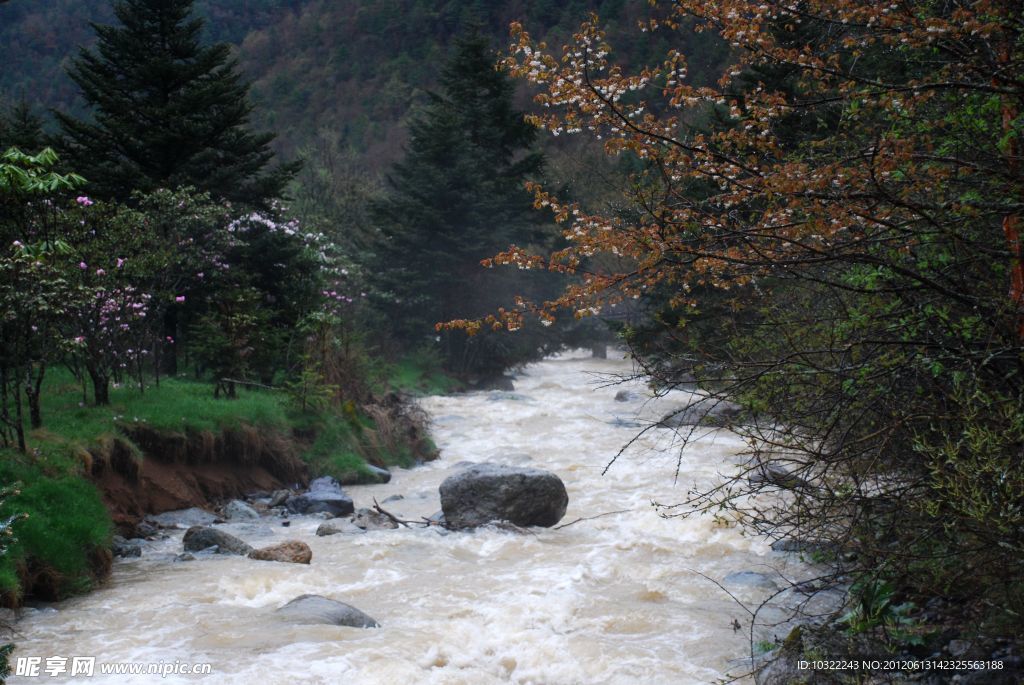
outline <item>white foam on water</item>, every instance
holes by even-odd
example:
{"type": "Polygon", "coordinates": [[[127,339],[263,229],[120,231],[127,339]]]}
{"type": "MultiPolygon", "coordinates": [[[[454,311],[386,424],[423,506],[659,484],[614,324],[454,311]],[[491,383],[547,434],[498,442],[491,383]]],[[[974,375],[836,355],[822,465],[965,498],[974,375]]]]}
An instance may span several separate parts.
{"type": "MultiPolygon", "coordinates": [[[[111,582],[97,592],[56,605],[58,612],[30,612],[19,624],[18,655],[94,655],[102,662],[207,661],[214,666],[209,682],[232,684],[320,683],[485,685],[491,683],[550,685],[710,683],[722,677],[748,652],[747,634],[733,631],[732,619],[746,619],[743,609],[699,573],[720,580],[734,571],[752,570],[767,574],[794,562],[770,553],[767,544],[705,518],[662,518],[651,502],[681,502],[691,487],[710,484],[732,468],[745,444],[731,432],[701,429],[682,453],[672,430],[652,427],[603,474],[624,443],[667,413],[692,401],[692,393],[679,391],[657,399],[639,380],[608,386],[611,377],[632,372],[626,359],[598,360],[570,352],[530,366],[516,379],[514,393],[486,392],[422,399],[422,406],[434,417],[433,434],[443,458],[415,469],[395,469],[391,483],[349,489],[359,508],[398,493],[405,497],[383,506],[409,520],[439,510],[438,485],[463,461],[491,461],[549,469],[564,479],[571,501],[563,522],[626,510],[563,527],[519,533],[493,528],[444,535],[433,529],[405,529],[316,537],[319,518],[296,518],[287,529],[270,520],[257,545],[297,537],[312,546],[313,560],[309,567],[218,556],[182,563],[168,562],[169,555],[180,550],[180,537],[147,547],[142,559],[117,562],[111,582]],[[286,624],[272,611],[301,594],[320,594],[352,604],[380,621],[380,629],[286,624]],[[614,395],[624,388],[639,394],[635,400],[615,402],[614,395]]],[[[741,600],[757,603],[769,592],[753,585],[730,589],[741,600]]],[[[203,678],[148,676],[130,682],[195,683],[203,678]]],[[[95,676],[81,683],[125,683],[129,679],[95,676]]],[[[12,685],[40,680],[11,678],[12,685]]]]}

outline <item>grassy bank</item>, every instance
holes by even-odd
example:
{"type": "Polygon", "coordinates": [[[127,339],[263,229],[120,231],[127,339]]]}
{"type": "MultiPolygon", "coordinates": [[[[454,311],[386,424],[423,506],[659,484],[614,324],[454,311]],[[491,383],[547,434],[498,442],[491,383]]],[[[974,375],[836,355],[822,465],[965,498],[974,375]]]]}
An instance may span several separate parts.
{"type": "Polygon", "coordinates": [[[312,477],[330,475],[345,483],[375,482],[379,477],[368,465],[408,467],[435,456],[436,450],[422,429],[423,418],[391,391],[422,394],[449,390],[453,385],[439,371],[414,359],[389,366],[378,390],[382,399],[360,405],[350,402],[319,412],[299,412],[281,391],[242,388],[236,400],[214,399],[211,384],[180,378],[163,379],[158,387],[112,387],[109,406],[92,406],[71,374],[58,370],[49,373],[42,395],[43,427],[28,433],[28,453],[23,455],[12,449],[0,449],[0,485],[18,485],[19,491],[0,506],[0,518],[18,512],[29,516],[16,524],[17,541],[0,560],[0,593],[6,604],[18,603],[28,586],[38,598],[56,599],[87,590],[109,570],[109,548],[113,528],[101,494],[88,476],[93,457],[115,445],[128,448],[133,459],[143,460],[145,451],[133,442],[132,435],[168,435],[168,440],[186,435],[214,435],[254,426],[292,442],[312,477]]]}

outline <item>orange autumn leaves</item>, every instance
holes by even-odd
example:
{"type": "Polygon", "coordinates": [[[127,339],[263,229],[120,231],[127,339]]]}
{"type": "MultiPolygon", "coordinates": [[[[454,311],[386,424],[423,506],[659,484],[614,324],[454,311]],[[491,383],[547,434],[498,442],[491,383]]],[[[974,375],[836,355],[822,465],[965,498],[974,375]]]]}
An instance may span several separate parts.
{"type": "MultiPolygon", "coordinates": [[[[638,30],[679,33],[682,44],[687,31],[714,31],[730,45],[734,59],[716,85],[689,84],[685,51],[670,50],[660,63],[628,73],[611,61],[611,50],[597,16],[591,16],[557,57],[515,23],[504,69],[540,88],[531,122],[554,135],[585,135],[601,140],[608,155],[632,154],[646,164],[627,192],[633,212],[627,218],[595,212],[563,200],[539,184],[530,184],[537,208],[552,212],[569,246],[548,255],[535,255],[515,246],[483,263],[564,272],[576,277],[558,298],[543,302],[518,301],[484,320],[441,323],[443,328],[518,328],[527,312],[549,321],[562,309],[583,317],[665,285],[672,289],[672,306],[693,305],[697,289],[743,286],[784,271],[838,263],[873,263],[880,251],[910,249],[934,231],[952,231],[983,204],[977,196],[1023,197],[1017,157],[1022,82],[1020,2],[881,3],[870,0],[813,0],[780,2],[737,0],[652,2],[654,16],[638,30]],[[964,123],[954,117],[959,103],[994,101],[999,101],[1003,143],[965,153],[975,121],[964,123]],[[784,86],[762,77],[771,70],[786,73],[784,86]]],[[[1009,295],[1019,305],[1020,292],[1009,295]]]]}

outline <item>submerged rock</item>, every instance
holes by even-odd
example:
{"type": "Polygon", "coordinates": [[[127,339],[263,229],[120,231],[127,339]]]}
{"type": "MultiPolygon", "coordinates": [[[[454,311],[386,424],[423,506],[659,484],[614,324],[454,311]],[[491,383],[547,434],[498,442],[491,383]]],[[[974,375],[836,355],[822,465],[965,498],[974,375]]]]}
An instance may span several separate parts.
{"type": "Polygon", "coordinates": [[[377,483],[386,483],[390,482],[392,474],[388,469],[375,466],[371,464],[366,464],[366,468],[373,477],[377,483]]]}
{"type": "Polygon", "coordinates": [[[742,413],[742,407],[737,404],[722,400],[706,399],[693,404],[664,416],[658,424],[663,427],[676,428],[701,425],[712,426],[723,426],[740,417],[742,413]]]}
{"type": "Polygon", "coordinates": [[[167,512],[147,516],[145,521],[160,528],[187,528],[195,526],[208,526],[214,523],[217,519],[215,515],[197,507],[167,512]]]}
{"type": "Polygon", "coordinates": [[[193,526],[186,531],[183,539],[184,549],[192,552],[201,551],[214,546],[218,547],[218,553],[246,555],[253,551],[253,547],[238,538],[220,530],[211,527],[193,526]]]}
{"type": "Polygon", "coordinates": [[[289,490],[281,489],[273,492],[270,496],[268,502],[268,507],[273,508],[284,505],[292,494],[289,490]]]}
{"type": "Polygon", "coordinates": [[[135,526],[135,536],[141,538],[147,538],[155,536],[159,534],[159,529],[154,525],[145,521],[142,521],[135,526]]]}
{"type": "Polygon", "coordinates": [[[120,536],[116,535],[113,537],[111,550],[114,556],[126,558],[131,557],[140,557],[142,551],[140,543],[127,540],[120,536]]]}
{"type": "Polygon", "coordinates": [[[629,402],[637,400],[641,398],[641,395],[635,391],[622,389],[618,391],[614,396],[614,400],[618,402],[629,402]]]}
{"type": "Polygon", "coordinates": [[[320,537],[329,536],[339,534],[365,534],[366,530],[358,527],[350,521],[343,521],[339,523],[332,521],[320,524],[316,531],[316,535],[320,537]]]}
{"type": "Polygon", "coordinates": [[[376,530],[394,529],[398,528],[398,524],[387,516],[377,511],[366,508],[362,508],[355,512],[352,522],[358,528],[369,531],[376,530]]]}
{"type": "Polygon", "coordinates": [[[259,519],[259,513],[251,506],[240,500],[233,500],[224,507],[224,514],[227,519],[231,521],[259,519]]]}
{"type": "Polygon", "coordinates": [[[446,526],[447,522],[443,510],[440,510],[426,518],[429,525],[434,526],[446,526]]]}
{"type": "Polygon", "coordinates": [[[564,485],[556,474],[543,470],[484,463],[472,466],[447,478],[440,486],[442,508],[448,527],[457,529],[477,527],[493,521],[507,521],[518,526],[553,526],[564,516],[568,502],[568,496],[564,485]]]}
{"type": "Polygon", "coordinates": [[[374,619],[356,608],[342,602],[317,595],[303,595],[290,601],[275,611],[277,615],[292,623],[311,624],[322,624],[355,627],[360,628],[374,628],[379,627],[379,623],[374,619]]]}
{"type": "Polygon", "coordinates": [[[278,544],[251,551],[248,555],[250,559],[259,560],[305,564],[309,564],[312,557],[312,551],[306,543],[295,540],[290,540],[278,544]]]}
{"type": "Polygon", "coordinates": [[[777,590],[779,586],[772,577],[764,573],[753,571],[745,570],[727,574],[722,581],[726,585],[739,586],[760,587],[768,589],[777,590]]]}
{"type": "Polygon", "coordinates": [[[354,504],[351,498],[346,494],[337,481],[329,477],[322,477],[311,482],[307,493],[289,498],[286,503],[288,510],[294,513],[302,514],[325,513],[335,516],[344,516],[354,512],[354,504]]]}

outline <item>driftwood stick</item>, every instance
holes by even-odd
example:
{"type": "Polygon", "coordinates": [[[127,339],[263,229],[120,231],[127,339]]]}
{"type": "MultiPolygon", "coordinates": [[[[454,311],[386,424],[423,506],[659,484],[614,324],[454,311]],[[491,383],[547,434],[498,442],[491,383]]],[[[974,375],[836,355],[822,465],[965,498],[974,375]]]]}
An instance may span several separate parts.
{"type": "Polygon", "coordinates": [[[416,521],[408,521],[400,519],[393,514],[382,508],[375,498],[373,498],[374,508],[376,511],[387,517],[396,524],[401,525],[408,528],[412,524],[420,525],[420,522],[416,521]]]}
{"type": "Polygon", "coordinates": [[[631,510],[618,510],[616,511],[606,512],[594,516],[586,517],[582,517],[568,523],[562,524],[553,528],[555,530],[567,527],[579,522],[584,521],[591,520],[607,516],[624,513],[627,513],[631,510]]]}

